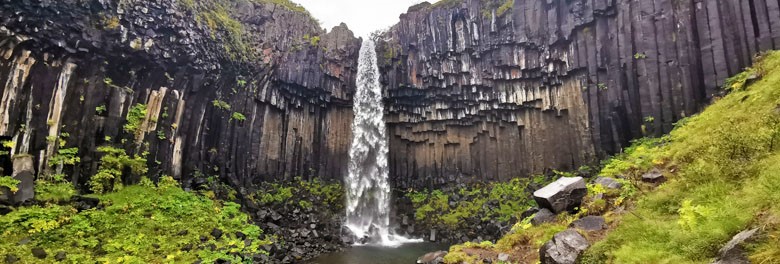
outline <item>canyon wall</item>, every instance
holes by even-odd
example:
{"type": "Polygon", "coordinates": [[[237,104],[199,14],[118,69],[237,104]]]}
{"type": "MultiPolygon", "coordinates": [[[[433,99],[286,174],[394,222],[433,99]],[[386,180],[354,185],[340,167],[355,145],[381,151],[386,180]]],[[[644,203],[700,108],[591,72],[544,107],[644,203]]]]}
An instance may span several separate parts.
{"type": "Polygon", "coordinates": [[[279,1],[242,1],[106,0],[1,0],[0,8],[0,133],[11,156],[33,155],[38,173],[48,175],[63,173],[82,185],[98,168],[99,146],[108,145],[125,149],[131,155],[147,155],[150,176],[171,175],[185,182],[198,175],[219,176],[233,186],[244,187],[258,181],[316,177],[339,180],[346,171],[352,117],[351,102],[355,87],[355,74],[360,40],[343,24],[326,33],[302,8],[279,1]],[[75,150],[81,161],[73,166],[57,161],[62,150],[75,150]]]}
{"type": "Polygon", "coordinates": [[[748,66],[759,51],[780,48],[780,6],[774,0],[444,0],[433,5],[424,3],[411,7],[398,24],[379,36],[378,51],[385,90],[386,115],[390,137],[390,172],[397,186],[428,186],[459,180],[501,180],[543,171],[548,168],[570,169],[618,151],[632,139],[647,135],[657,135],[670,131],[675,122],[698,111],[720,92],[725,79],[748,66]]]}

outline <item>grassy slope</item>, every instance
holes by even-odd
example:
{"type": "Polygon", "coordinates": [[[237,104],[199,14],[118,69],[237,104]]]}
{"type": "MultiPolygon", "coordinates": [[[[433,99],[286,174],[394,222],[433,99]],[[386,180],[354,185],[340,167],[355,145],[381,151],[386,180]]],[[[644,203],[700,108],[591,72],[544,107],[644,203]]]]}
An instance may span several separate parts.
{"type": "Polygon", "coordinates": [[[582,259],[582,263],[709,263],[716,257],[718,249],[734,235],[744,229],[758,227],[763,231],[758,241],[748,246],[754,263],[780,263],[780,228],[780,82],[780,53],[772,52],[751,69],[729,80],[729,86],[735,87],[730,94],[718,100],[699,115],[683,120],[669,135],[662,138],[639,140],[623,154],[607,161],[600,175],[607,176],[623,176],[630,182],[621,191],[607,194],[605,199],[595,199],[594,194],[606,191],[591,185],[583,212],[575,216],[561,215],[556,223],[533,227],[524,222],[518,223],[511,232],[495,244],[470,244],[454,246],[446,259],[449,264],[473,260],[466,252],[470,248],[487,249],[493,253],[510,252],[516,262],[538,259],[538,248],[556,232],[563,229],[573,220],[582,215],[604,215],[611,227],[609,233],[584,233],[594,244],[582,259]],[[659,168],[669,178],[668,182],[656,188],[639,182],[638,178],[652,168],[659,168]],[[743,89],[744,80],[751,75],[763,75],[761,79],[743,89]]]}
{"type": "MultiPolygon", "coordinates": [[[[7,253],[19,257],[22,263],[53,263],[56,252],[63,251],[67,253],[66,263],[192,263],[199,258],[209,264],[218,259],[232,260],[235,264],[241,262],[239,255],[262,254],[260,246],[270,243],[262,234],[262,230],[248,223],[249,217],[240,211],[238,204],[228,202],[223,204],[181,189],[172,179],[168,178],[157,187],[149,183],[126,187],[118,192],[93,196],[99,198],[104,208],[77,212],[73,206],[50,203],[43,206],[22,207],[0,218],[0,257],[5,258],[7,253]],[[37,247],[43,248],[48,254],[47,259],[36,259],[30,251],[37,247]],[[215,227],[225,232],[221,239],[215,239],[210,234],[215,227]],[[236,232],[242,232],[252,243],[247,244],[236,236],[236,232]],[[28,240],[27,244],[19,245],[19,241],[28,240]],[[183,251],[189,245],[193,250],[183,251]],[[208,239],[201,243],[201,236],[208,239]]],[[[40,192],[39,197],[48,197],[40,192]]],[[[65,196],[58,200],[67,200],[65,196]]]]}

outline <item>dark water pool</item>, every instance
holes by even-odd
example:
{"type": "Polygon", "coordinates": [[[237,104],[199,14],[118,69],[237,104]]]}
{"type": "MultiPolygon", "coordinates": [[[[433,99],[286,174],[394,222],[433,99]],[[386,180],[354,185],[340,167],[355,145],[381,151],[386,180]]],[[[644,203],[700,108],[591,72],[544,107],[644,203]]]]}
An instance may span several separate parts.
{"type": "Polygon", "coordinates": [[[332,253],[320,256],[308,262],[308,264],[411,264],[416,263],[417,258],[429,252],[440,250],[447,250],[447,245],[431,243],[408,243],[395,248],[389,247],[365,246],[357,246],[343,250],[345,251],[332,253]]]}

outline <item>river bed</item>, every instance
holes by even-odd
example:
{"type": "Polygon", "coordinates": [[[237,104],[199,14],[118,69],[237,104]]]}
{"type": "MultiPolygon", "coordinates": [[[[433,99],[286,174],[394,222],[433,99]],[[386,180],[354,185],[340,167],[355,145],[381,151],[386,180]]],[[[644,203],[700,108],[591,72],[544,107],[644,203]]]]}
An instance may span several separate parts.
{"type": "Polygon", "coordinates": [[[429,243],[408,243],[397,247],[361,246],[354,246],[350,248],[344,249],[344,251],[331,253],[320,256],[307,262],[307,264],[409,264],[416,263],[416,259],[429,252],[441,250],[447,250],[448,246],[443,244],[429,243]]]}

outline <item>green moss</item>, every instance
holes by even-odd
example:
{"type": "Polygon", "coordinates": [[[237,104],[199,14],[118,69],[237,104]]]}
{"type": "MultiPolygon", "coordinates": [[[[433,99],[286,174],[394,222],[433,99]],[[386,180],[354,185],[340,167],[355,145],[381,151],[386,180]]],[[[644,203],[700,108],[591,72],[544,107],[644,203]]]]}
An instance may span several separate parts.
{"type": "Polygon", "coordinates": [[[130,186],[116,193],[93,196],[101,200],[102,209],[94,209],[78,212],[73,207],[57,205],[22,207],[0,218],[0,252],[18,257],[22,263],[54,263],[53,255],[60,251],[68,252],[65,263],[89,263],[93,262],[110,263],[126,262],[131,263],[192,263],[199,259],[206,263],[212,263],[219,258],[236,263],[251,261],[240,256],[265,253],[258,247],[271,243],[257,226],[249,224],[249,217],[240,211],[240,205],[233,203],[221,203],[184,191],[176,185],[174,180],[164,178],[158,186],[130,186]],[[49,252],[49,258],[40,260],[32,256],[31,248],[40,247],[49,252]],[[215,228],[221,229],[225,235],[220,239],[215,239],[208,234],[215,228]],[[247,236],[249,243],[236,237],[236,232],[241,232],[247,236]],[[30,243],[18,244],[25,238],[29,239],[30,243]],[[208,238],[207,242],[201,242],[199,236],[208,238]],[[188,246],[191,250],[182,250],[188,246]]]}
{"type": "Polygon", "coordinates": [[[128,112],[126,118],[126,122],[123,128],[125,132],[130,133],[136,136],[140,135],[143,131],[141,126],[146,117],[147,113],[147,105],[139,103],[131,107],[128,112]]]}
{"type": "MultiPolygon", "coordinates": [[[[637,201],[632,214],[621,217],[621,224],[602,241],[594,245],[586,254],[587,263],[696,263],[710,262],[717,254],[718,249],[735,234],[752,226],[765,226],[767,232],[777,232],[778,228],[773,219],[780,217],[780,155],[776,141],[780,133],[780,113],[776,110],[780,102],[780,90],[775,88],[780,81],[780,53],[772,52],[754,68],[766,69],[764,78],[745,88],[733,89],[732,93],[720,99],[700,114],[683,121],[666,138],[636,142],[627,153],[608,162],[601,174],[635,177],[651,167],[665,168],[669,181],[637,201]]],[[[780,259],[780,252],[776,250],[765,251],[778,243],[778,238],[768,237],[753,245],[752,258],[757,262],[780,259]]]]}
{"type": "Polygon", "coordinates": [[[338,183],[331,183],[322,181],[318,179],[304,180],[297,176],[294,181],[285,183],[265,183],[259,188],[260,190],[254,195],[260,203],[267,206],[282,205],[296,205],[303,209],[318,208],[327,208],[335,213],[340,213],[344,203],[344,192],[342,186],[338,183]]]}
{"type": "Polygon", "coordinates": [[[221,110],[228,111],[232,108],[231,107],[227,102],[217,99],[216,99],[212,101],[212,105],[217,108],[221,110]]]}
{"type": "Polygon", "coordinates": [[[246,120],[246,116],[245,116],[241,113],[237,112],[233,112],[230,119],[232,122],[232,120],[236,120],[241,122],[246,120]]]}
{"type": "Polygon", "coordinates": [[[491,183],[487,185],[476,185],[457,190],[457,195],[466,198],[451,207],[450,202],[450,196],[454,193],[446,193],[441,190],[425,191],[411,191],[406,194],[415,209],[415,219],[419,221],[434,225],[442,223],[453,228],[465,225],[467,219],[477,217],[483,221],[495,220],[505,222],[533,205],[533,201],[526,189],[533,180],[525,178],[515,178],[508,182],[502,183],[491,183]],[[486,206],[487,203],[497,204],[497,206],[486,206]]]}
{"type": "Polygon", "coordinates": [[[433,7],[450,8],[458,6],[464,1],[462,0],[441,0],[439,1],[434,3],[432,6],[433,7]]]}

